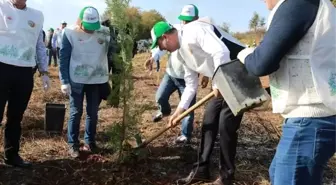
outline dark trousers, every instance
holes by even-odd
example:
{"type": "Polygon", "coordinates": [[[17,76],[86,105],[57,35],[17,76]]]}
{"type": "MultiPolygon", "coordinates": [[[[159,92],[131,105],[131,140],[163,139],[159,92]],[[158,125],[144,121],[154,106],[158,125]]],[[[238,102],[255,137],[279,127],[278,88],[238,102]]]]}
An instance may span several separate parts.
{"type": "Polygon", "coordinates": [[[0,62],[0,122],[2,122],[6,103],[8,103],[7,110],[7,122],[4,127],[5,128],[4,137],[4,145],[5,157],[8,159],[18,156],[21,133],[21,123],[24,113],[26,109],[33,89],[33,71],[31,67],[19,67],[5,64],[0,62]]]}
{"type": "Polygon", "coordinates": [[[58,46],[56,49],[56,54],[58,59],[59,59],[60,53],[60,48],[58,46]]]}
{"type": "Polygon", "coordinates": [[[48,63],[50,67],[52,60],[52,58],[54,62],[54,66],[57,66],[57,52],[56,54],[57,51],[53,49],[48,49],[49,62],[48,63]]]}
{"type": "Polygon", "coordinates": [[[234,178],[235,166],[235,160],[237,141],[238,137],[237,130],[239,129],[240,125],[243,115],[234,116],[227,104],[223,98],[215,98],[215,97],[210,100],[206,106],[203,122],[202,130],[201,143],[199,154],[199,159],[198,163],[194,164],[196,169],[197,165],[200,172],[208,169],[210,161],[210,158],[218,132],[219,132],[220,136],[219,143],[220,141],[220,177],[224,180],[231,180],[234,178]]]}

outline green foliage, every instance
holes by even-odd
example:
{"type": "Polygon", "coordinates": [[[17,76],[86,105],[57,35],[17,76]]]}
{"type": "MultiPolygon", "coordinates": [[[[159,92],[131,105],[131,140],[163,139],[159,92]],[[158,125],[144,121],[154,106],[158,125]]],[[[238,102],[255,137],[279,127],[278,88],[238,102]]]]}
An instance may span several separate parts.
{"type": "Polygon", "coordinates": [[[336,0],[331,0],[331,1],[336,8],[336,0]]]}
{"type": "MultiPolygon", "coordinates": [[[[154,24],[159,21],[165,20],[165,18],[157,11],[156,10],[142,11],[137,7],[127,7],[125,17],[126,15],[128,20],[133,26],[133,28],[137,30],[136,40],[147,39],[151,38],[150,37],[150,31],[154,24]]],[[[117,18],[110,15],[113,13],[111,13],[109,8],[104,12],[103,17],[110,17],[113,19],[117,18]]]]}
{"type": "Polygon", "coordinates": [[[138,33],[141,18],[137,15],[139,15],[138,9],[129,7],[130,0],[106,0],[108,7],[108,13],[111,17],[111,23],[118,31],[117,41],[120,48],[119,56],[114,57],[114,62],[121,64],[120,71],[117,75],[121,87],[120,92],[121,105],[120,106],[123,110],[121,122],[116,122],[110,130],[109,134],[111,137],[110,143],[115,149],[119,150],[118,155],[119,160],[124,161],[129,157],[129,147],[124,142],[138,133],[137,124],[143,116],[141,116],[144,111],[141,105],[136,104],[134,92],[132,72],[132,53],[134,40],[138,33]]]}
{"type": "Polygon", "coordinates": [[[223,22],[221,26],[220,27],[222,30],[228,33],[230,33],[230,24],[226,22],[223,22]]]}

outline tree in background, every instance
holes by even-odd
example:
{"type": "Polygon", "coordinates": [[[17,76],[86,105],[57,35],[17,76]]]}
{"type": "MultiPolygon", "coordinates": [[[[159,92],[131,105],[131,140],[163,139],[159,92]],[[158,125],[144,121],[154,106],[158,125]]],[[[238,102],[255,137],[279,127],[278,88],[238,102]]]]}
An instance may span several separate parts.
{"type": "Polygon", "coordinates": [[[220,27],[222,30],[228,33],[230,33],[230,27],[231,27],[229,23],[225,22],[224,21],[220,27]]]}
{"type": "Polygon", "coordinates": [[[255,11],[249,23],[249,28],[250,30],[254,30],[256,32],[258,28],[260,21],[260,17],[258,13],[256,12],[255,11]]]}
{"type": "Polygon", "coordinates": [[[141,39],[147,39],[151,38],[150,33],[151,29],[154,25],[157,22],[161,21],[165,21],[165,19],[158,11],[154,10],[151,10],[147,11],[143,11],[141,14],[141,25],[142,27],[141,32],[138,37],[139,41],[141,39]]]}
{"type": "Polygon", "coordinates": [[[331,1],[336,8],[336,0],[331,0],[331,1]]]}
{"type": "Polygon", "coordinates": [[[249,23],[249,29],[253,31],[254,33],[255,41],[254,39],[253,43],[248,43],[253,45],[258,43],[262,36],[265,30],[265,18],[260,16],[257,12],[254,12],[254,13],[249,23]]]}

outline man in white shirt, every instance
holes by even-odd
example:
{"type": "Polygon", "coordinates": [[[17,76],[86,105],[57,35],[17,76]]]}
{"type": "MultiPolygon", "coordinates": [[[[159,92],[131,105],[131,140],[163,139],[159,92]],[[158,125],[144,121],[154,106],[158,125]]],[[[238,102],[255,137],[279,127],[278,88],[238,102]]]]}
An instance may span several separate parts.
{"type": "MultiPolygon", "coordinates": [[[[169,99],[172,94],[177,90],[179,94],[180,98],[185,88],[184,74],[183,63],[182,58],[178,56],[178,51],[170,53],[166,69],[166,72],[164,76],[156,93],[156,101],[159,107],[158,113],[154,116],[153,121],[156,122],[160,121],[164,116],[168,116],[171,112],[171,108],[169,103],[169,99]]],[[[194,111],[182,120],[181,135],[176,139],[176,143],[189,143],[192,133],[193,129],[194,115],[194,111]]],[[[151,69],[152,67],[153,61],[158,61],[167,51],[162,51],[157,47],[152,50],[152,55],[146,62],[147,68],[151,69]]],[[[195,103],[196,99],[196,95],[195,95],[190,105],[191,107],[195,103]]],[[[177,29],[180,30],[180,25],[175,25],[175,28],[179,28],[177,29]]],[[[192,18],[194,19],[198,19],[198,14],[192,18]]],[[[196,6],[195,9],[198,11],[196,6]]]]}
{"type": "Polygon", "coordinates": [[[43,87],[47,90],[49,87],[48,68],[48,64],[45,45],[43,41],[43,33],[42,28],[44,20],[42,12],[26,6],[26,0],[0,0],[0,60],[0,122],[2,121],[5,108],[7,102],[7,123],[5,124],[4,139],[4,143],[5,163],[12,166],[21,167],[31,167],[30,163],[24,161],[19,155],[21,131],[21,122],[26,109],[34,86],[33,69],[37,63],[40,74],[42,74],[43,87]]]}
{"type": "Polygon", "coordinates": [[[53,47],[56,51],[57,55],[57,59],[59,59],[59,55],[60,49],[62,45],[62,39],[63,41],[62,35],[63,37],[63,31],[65,27],[66,29],[67,23],[64,21],[61,22],[61,27],[55,31],[55,32],[52,39],[52,45],[53,47]]]}
{"type": "MultiPolygon", "coordinates": [[[[206,19],[199,19],[183,26],[181,38],[174,27],[166,22],[159,22],[154,25],[152,34],[153,44],[154,48],[157,44],[161,50],[166,50],[172,52],[179,49],[179,53],[185,62],[183,66],[185,71],[184,79],[186,83],[186,87],[183,94],[180,102],[176,111],[170,118],[170,124],[175,123],[174,119],[187,109],[196,93],[198,85],[198,73],[212,78],[217,67],[222,64],[237,58],[237,54],[245,47],[239,41],[212,24],[210,20],[206,19]]],[[[202,130],[201,147],[198,160],[189,176],[178,181],[181,183],[194,183],[201,180],[210,180],[209,168],[210,156],[219,130],[220,136],[220,177],[213,183],[217,185],[231,184],[234,177],[235,168],[234,161],[236,152],[237,140],[237,132],[243,115],[234,116],[232,112],[214,84],[213,89],[215,92],[216,96],[208,102],[205,112],[204,117],[202,130]]]]}

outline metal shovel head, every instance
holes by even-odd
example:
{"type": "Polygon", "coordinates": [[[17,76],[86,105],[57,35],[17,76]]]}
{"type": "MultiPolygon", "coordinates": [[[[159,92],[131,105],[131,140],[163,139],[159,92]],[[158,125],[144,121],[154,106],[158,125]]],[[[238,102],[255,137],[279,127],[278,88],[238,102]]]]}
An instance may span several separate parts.
{"type": "Polygon", "coordinates": [[[255,107],[260,105],[264,102],[271,98],[263,88],[259,77],[253,75],[248,73],[244,65],[237,59],[221,65],[217,68],[212,80],[216,85],[234,115],[237,115],[247,110],[255,107]]]}

